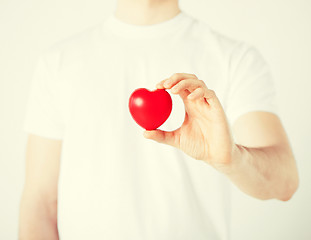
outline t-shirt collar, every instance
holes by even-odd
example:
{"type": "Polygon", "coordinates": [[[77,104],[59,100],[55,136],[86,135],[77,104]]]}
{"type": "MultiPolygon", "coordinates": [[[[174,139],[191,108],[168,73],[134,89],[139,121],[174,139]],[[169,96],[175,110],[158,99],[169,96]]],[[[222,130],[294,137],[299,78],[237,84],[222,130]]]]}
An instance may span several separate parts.
{"type": "Polygon", "coordinates": [[[185,26],[186,23],[190,21],[189,16],[182,11],[170,19],[160,23],[148,25],[140,25],[130,24],[122,21],[116,17],[114,13],[109,15],[104,24],[104,29],[110,31],[119,36],[127,38],[155,38],[163,36],[173,32],[179,29],[180,27],[185,26]]]}

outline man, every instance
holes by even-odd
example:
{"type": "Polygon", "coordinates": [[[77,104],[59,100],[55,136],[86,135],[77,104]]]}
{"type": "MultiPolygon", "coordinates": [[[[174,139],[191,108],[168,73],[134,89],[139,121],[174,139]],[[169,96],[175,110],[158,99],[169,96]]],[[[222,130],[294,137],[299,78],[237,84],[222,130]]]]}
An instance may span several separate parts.
{"type": "Polygon", "coordinates": [[[154,0],[119,0],[114,14],[101,23],[48,49],[39,59],[33,80],[24,129],[30,133],[27,145],[26,179],[20,209],[20,239],[103,239],[116,240],[133,239],[138,240],[229,239],[230,181],[247,194],[259,199],[270,199],[289,200],[297,189],[298,177],[295,161],[284,130],[276,113],[274,89],[269,70],[259,53],[252,47],[221,35],[179,9],[177,0],[158,1],[154,0]],[[144,139],[138,127],[131,118],[128,109],[128,97],[137,87],[161,88],[181,97],[184,108],[179,108],[175,101],[173,119],[166,126],[170,131],[156,130],[144,132],[144,139]]]}

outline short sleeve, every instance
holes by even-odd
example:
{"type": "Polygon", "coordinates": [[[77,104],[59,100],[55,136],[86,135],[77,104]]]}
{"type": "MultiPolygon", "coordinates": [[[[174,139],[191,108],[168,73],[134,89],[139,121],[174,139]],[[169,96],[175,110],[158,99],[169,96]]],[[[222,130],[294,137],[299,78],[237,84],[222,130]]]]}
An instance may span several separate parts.
{"type": "Polygon", "coordinates": [[[231,125],[241,116],[246,113],[256,111],[263,111],[277,114],[277,104],[275,84],[269,67],[265,60],[256,48],[249,46],[243,48],[241,47],[238,52],[235,52],[232,58],[227,99],[227,105],[226,112],[228,120],[231,125]]]}
{"type": "MultiPolygon", "coordinates": [[[[24,121],[23,131],[44,137],[55,139],[62,139],[64,131],[64,124],[62,120],[61,109],[60,111],[59,85],[57,80],[55,71],[53,71],[51,66],[47,64],[46,54],[42,54],[38,59],[35,67],[33,73],[30,89],[28,100],[26,108],[26,113],[24,121]]],[[[49,61],[50,65],[54,62],[49,61]]]]}

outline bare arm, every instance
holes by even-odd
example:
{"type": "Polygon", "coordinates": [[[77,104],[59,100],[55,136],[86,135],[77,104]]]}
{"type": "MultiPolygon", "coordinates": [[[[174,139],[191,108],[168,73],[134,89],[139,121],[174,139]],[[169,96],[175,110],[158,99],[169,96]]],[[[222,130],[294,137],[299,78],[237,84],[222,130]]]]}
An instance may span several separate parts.
{"type": "Polygon", "coordinates": [[[162,89],[171,89],[171,93],[180,95],[185,105],[186,116],[182,126],[174,131],[169,132],[159,130],[147,131],[143,134],[146,138],[170,145],[180,149],[193,158],[204,161],[230,178],[234,184],[247,194],[260,199],[269,199],[274,198],[285,201],[290,199],[298,187],[298,175],[294,158],[291,150],[284,130],[278,117],[272,113],[264,112],[254,112],[245,114],[238,119],[233,127],[236,139],[232,138],[231,131],[221,104],[214,91],[207,88],[203,80],[199,80],[194,74],[178,73],[158,83],[157,88],[162,89]]]}
{"type": "Polygon", "coordinates": [[[273,114],[265,112],[252,112],[241,116],[234,124],[233,129],[236,139],[236,146],[232,161],[230,168],[224,169],[228,177],[244,192],[257,198],[262,199],[276,198],[285,201],[290,199],[298,187],[298,175],[295,160],[288,141],[286,134],[278,117],[273,114]]]}
{"type": "Polygon", "coordinates": [[[37,239],[54,240],[58,239],[57,220],[57,185],[59,170],[59,165],[62,141],[49,139],[29,134],[26,150],[26,175],[24,187],[20,205],[19,232],[19,240],[35,240],[37,239]]]}

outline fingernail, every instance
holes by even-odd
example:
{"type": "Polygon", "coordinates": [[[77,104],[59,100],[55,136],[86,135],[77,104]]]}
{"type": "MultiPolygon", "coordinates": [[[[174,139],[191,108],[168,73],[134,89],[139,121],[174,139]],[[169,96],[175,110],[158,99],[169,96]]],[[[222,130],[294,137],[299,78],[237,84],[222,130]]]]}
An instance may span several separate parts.
{"type": "Polygon", "coordinates": [[[171,92],[177,92],[177,87],[173,87],[172,89],[171,87],[171,92]]]}

